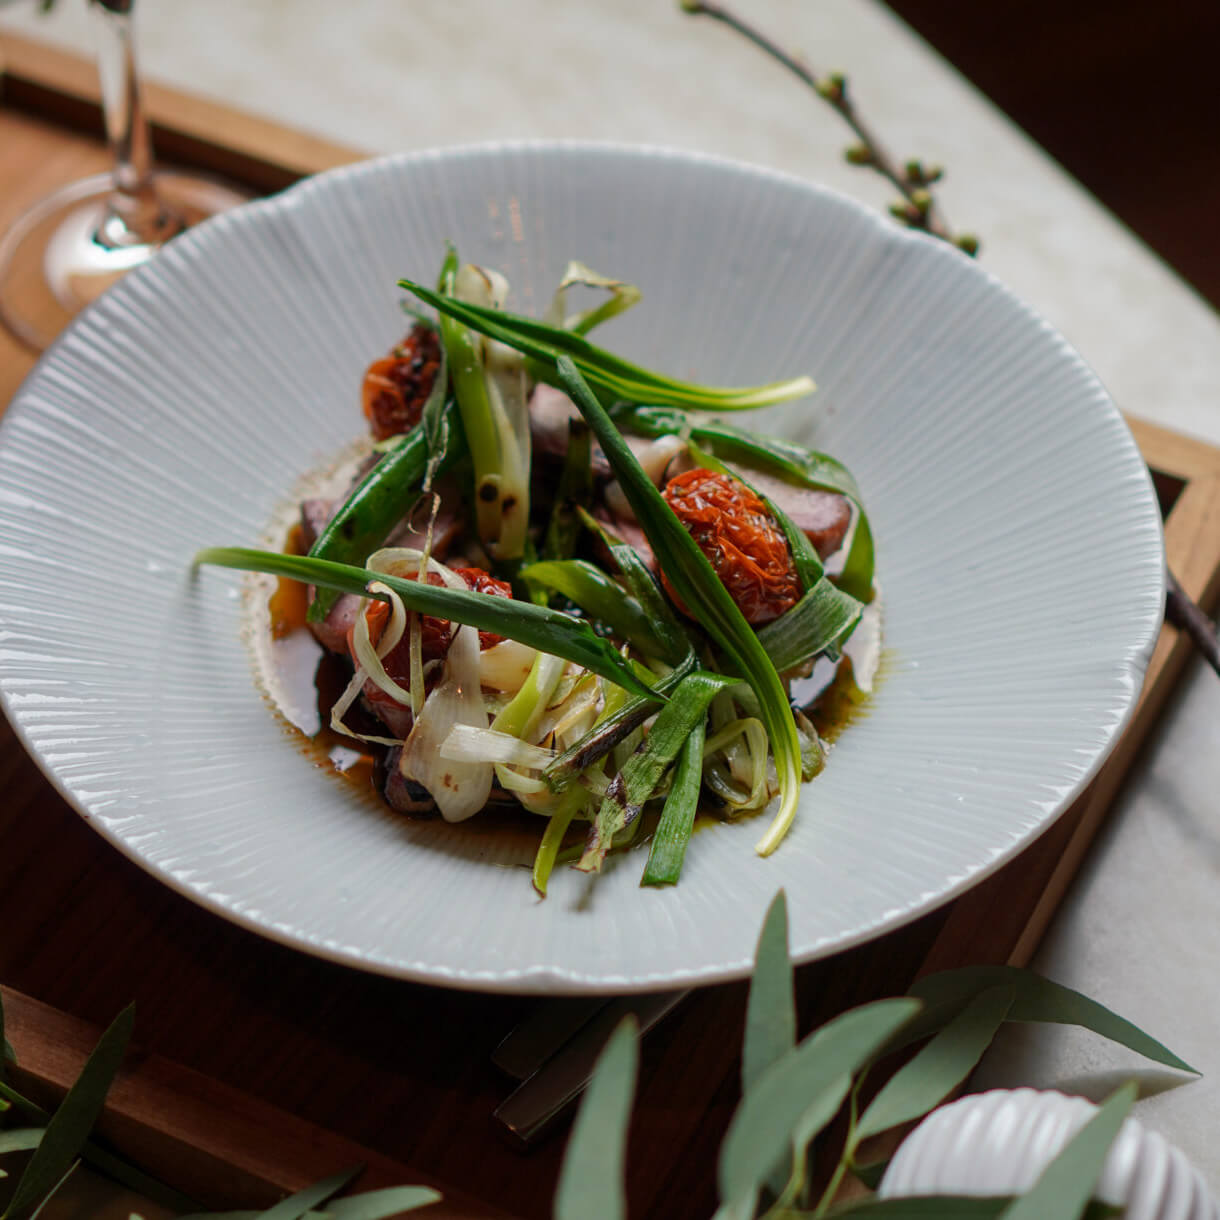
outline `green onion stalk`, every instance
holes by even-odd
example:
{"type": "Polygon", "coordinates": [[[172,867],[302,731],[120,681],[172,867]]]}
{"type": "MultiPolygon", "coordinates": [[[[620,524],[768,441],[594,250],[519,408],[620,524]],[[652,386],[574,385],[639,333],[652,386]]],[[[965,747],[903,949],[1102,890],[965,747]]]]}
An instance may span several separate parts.
{"type": "MultiPolygon", "coordinates": [[[[475,334],[458,320],[442,311],[439,330],[474,470],[474,497],[478,535],[492,557],[503,564],[521,560],[525,552],[529,515],[530,436],[528,422],[528,388],[524,362],[516,353],[475,334]]],[[[492,308],[502,290],[503,280],[468,264],[459,268],[455,249],[450,245],[441,273],[439,300],[459,299],[492,308]]]]}
{"type": "Polygon", "coordinates": [[[403,278],[398,283],[445,317],[517,349],[532,360],[539,374],[566,384],[559,372],[559,360],[567,358],[587,383],[611,399],[639,403],[656,403],[714,411],[756,408],[804,396],[816,388],[808,376],[753,387],[735,388],[711,387],[684,382],[641,368],[594,345],[583,335],[531,318],[464,301],[403,278]]]}
{"type": "Polygon", "coordinates": [[[562,353],[555,362],[560,382],[589,424],[604,452],[635,515],[675,591],[755,693],[775,761],[780,790],[780,805],[776,817],[756,847],[760,855],[770,855],[779,845],[795,820],[801,781],[801,744],[785,688],[770,657],[699,547],[636,460],[629,447],[573,361],[562,353]]]}
{"type": "Polygon", "coordinates": [[[197,553],[193,563],[266,573],[379,600],[387,600],[368,590],[375,581],[394,591],[409,611],[441,618],[513,639],[543,652],[569,660],[619,686],[648,705],[663,703],[667,695],[646,685],[630,662],[586,623],[560,612],[522,601],[435,586],[347,564],[248,548],[208,548],[197,553]]]}

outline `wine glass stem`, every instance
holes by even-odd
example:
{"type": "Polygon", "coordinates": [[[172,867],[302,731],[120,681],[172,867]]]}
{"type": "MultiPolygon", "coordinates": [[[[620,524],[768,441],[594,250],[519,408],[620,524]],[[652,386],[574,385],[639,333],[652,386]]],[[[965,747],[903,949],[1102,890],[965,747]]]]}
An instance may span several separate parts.
{"type": "Polygon", "coordinates": [[[107,245],[126,245],[164,240],[167,221],[153,184],[151,136],[136,65],[133,37],[133,0],[91,0],[98,19],[98,63],[105,128],[113,157],[113,191],[98,239],[107,245]]]}

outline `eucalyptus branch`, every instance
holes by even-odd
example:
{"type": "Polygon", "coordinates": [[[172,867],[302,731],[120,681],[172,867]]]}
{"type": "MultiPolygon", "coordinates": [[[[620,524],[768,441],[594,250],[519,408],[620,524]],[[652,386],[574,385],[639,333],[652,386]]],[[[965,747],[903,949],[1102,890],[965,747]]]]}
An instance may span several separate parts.
{"type": "Polygon", "coordinates": [[[979,251],[979,239],[971,234],[954,234],[930,188],[943,177],[943,168],[936,166],[925,166],[918,160],[900,161],[891,154],[860,115],[850,94],[846,77],[840,73],[817,74],[804,62],[786,51],[761,31],[724,6],[702,0],[680,0],[680,6],[685,13],[712,17],[738,33],[784,67],[813,90],[839,114],[857,136],[857,141],[845,150],[848,163],[872,169],[886,179],[899,191],[901,198],[889,207],[891,214],[909,227],[926,232],[951,244],[973,257],[979,251]]]}

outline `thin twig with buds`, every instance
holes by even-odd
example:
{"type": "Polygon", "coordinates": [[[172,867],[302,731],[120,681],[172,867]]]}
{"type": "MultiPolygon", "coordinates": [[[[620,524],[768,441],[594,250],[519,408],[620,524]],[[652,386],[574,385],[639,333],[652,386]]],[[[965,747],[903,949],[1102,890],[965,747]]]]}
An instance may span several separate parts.
{"type": "Polygon", "coordinates": [[[889,207],[892,215],[910,227],[921,230],[950,243],[972,256],[978,252],[979,240],[972,234],[953,234],[929,188],[943,176],[943,168],[935,166],[925,167],[918,159],[901,163],[891,155],[860,116],[849,93],[846,77],[839,73],[817,74],[798,58],[790,54],[756,28],[722,5],[696,0],[681,0],[681,9],[689,14],[712,17],[737,32],[795,75],[838,112],[856,135],[858,141],[845,151],[846,159],[852,164],[871,168],[884,177],[900,192],[902,198],[889,207]]]}

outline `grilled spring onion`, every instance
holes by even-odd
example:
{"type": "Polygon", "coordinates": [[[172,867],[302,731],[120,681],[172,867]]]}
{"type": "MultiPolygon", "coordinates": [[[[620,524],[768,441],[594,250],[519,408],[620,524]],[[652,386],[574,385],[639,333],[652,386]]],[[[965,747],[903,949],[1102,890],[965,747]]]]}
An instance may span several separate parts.
{"type": "Polygon", "coordinates": [[[685,677],[669,701],[658,715],[644,742],[626,761],[613,779],[594,820],[583,855],[578,866],[583,871],[598,871],[616,836],[637,824],[645,802],[651,798],[660,780],[696,729],[704,724],[709,704],[717,692],[740,683],[736,678],[699,670],[685,677]]]}
{"type": "Polygon", "coordinates": [[[664,701],[665,693],[648,688],[609,642],[597,636],[588,624],[556,611],[520,601],[455,590],[404,579],[345,564],[246,548],[208,548],[196,554],[194,565],[210,565],[282,576],[323,587],[367,597],[369,583],[377,581],[394,590],[408,610],[449,620],[517,640],[541,651],[565,658],[611,681],[651,706],[664,701]]]}
{"type": "Polygon", "coordinates": [[[618,638],[625,640],[644,656],[664,656],[665,649],[657,640],[653,621],[634,597],[596,565],[583,560],[540,561],[522,569],[520,575],[527,585],[559,594],[581,608],[589,616],[607,625],[618,638]]]}
{"type": "Polygon", "coordinates": [[[696,543],[643,470],[572,360],[562,354],[556,362],[560,381],[592,429],[661,566],[680,597],[755,692],[776,764],[780,791],[780,807],[770,827],[755,848],[764,856],[776,849],[795,820],[801,780],[801,745],[785,689],[767,652],[696,543]]]}
{"type": "Polygon", "coordinates": [[[658,403],[720,411],[764,406],[807,395],[816,387],[808,376],[747,388],[717,388],[684,382],[641,368],[596,346],[582,335],[527,317],[462,302],[404,278],[398,285],[437,309],[439,313],[519,350],[536,362],[540,371],[557,377],[561,357],[569,360],[588,383],[612,397],[635,403],[658,403]]]}
{"type": "Polygon", "coordinates": [[[704,720],[700,717],[681,746],[670,791],[667,796],[653,838],[641,886],[655,886],[675,884],[679,878],[696,818],[702,782],[704,745],[706,729],[704,720]]]}
{"type": "Polygon", "coordinates": [[[639,302],[642,295],[638,287],[599,273],[579,261],[573,260],[568,265],[544,316],[544,322],[580,335],[586,335],[598,325],[624,312],[639,302]],[[602,304],[594,308],[572,315],[566,314],[566,291],[574,285],[606,290],[610,295],[602,304]]]}
{"type": "MultiPolygon", "coordinates": [[[[428,416],[436,419],[432,434],[439,447],[434,449],[427,429],[417,428],[405,436],[394,448],[387,452],[357,486],[311,547],[310,558],[346,564],[362,561],[382,544],[395,526],[414,505],[429,478],[453,466],[467,451],[456,403],[448,399],[428,416]]],[[[320,589],[308,612],[308,622],[321,621],[333,605],[339,591],[320,589]]]]}
{"type": "MultiPolygon", "coordinates": [[[[474,468],[474,496],[479,537],[491,554],[500,561],[519,560],[524,553],[529,515],[530,440],[526,396],[526,374],[519,355],[472,332],[461,321],[442,313],[439,328],[474,468]]],[[[463,298],[496,312],[507,287],[502,277],[470,265],[458,267],[456,250],[450,245],[441,271],[439,299],[463,298]]]]}

